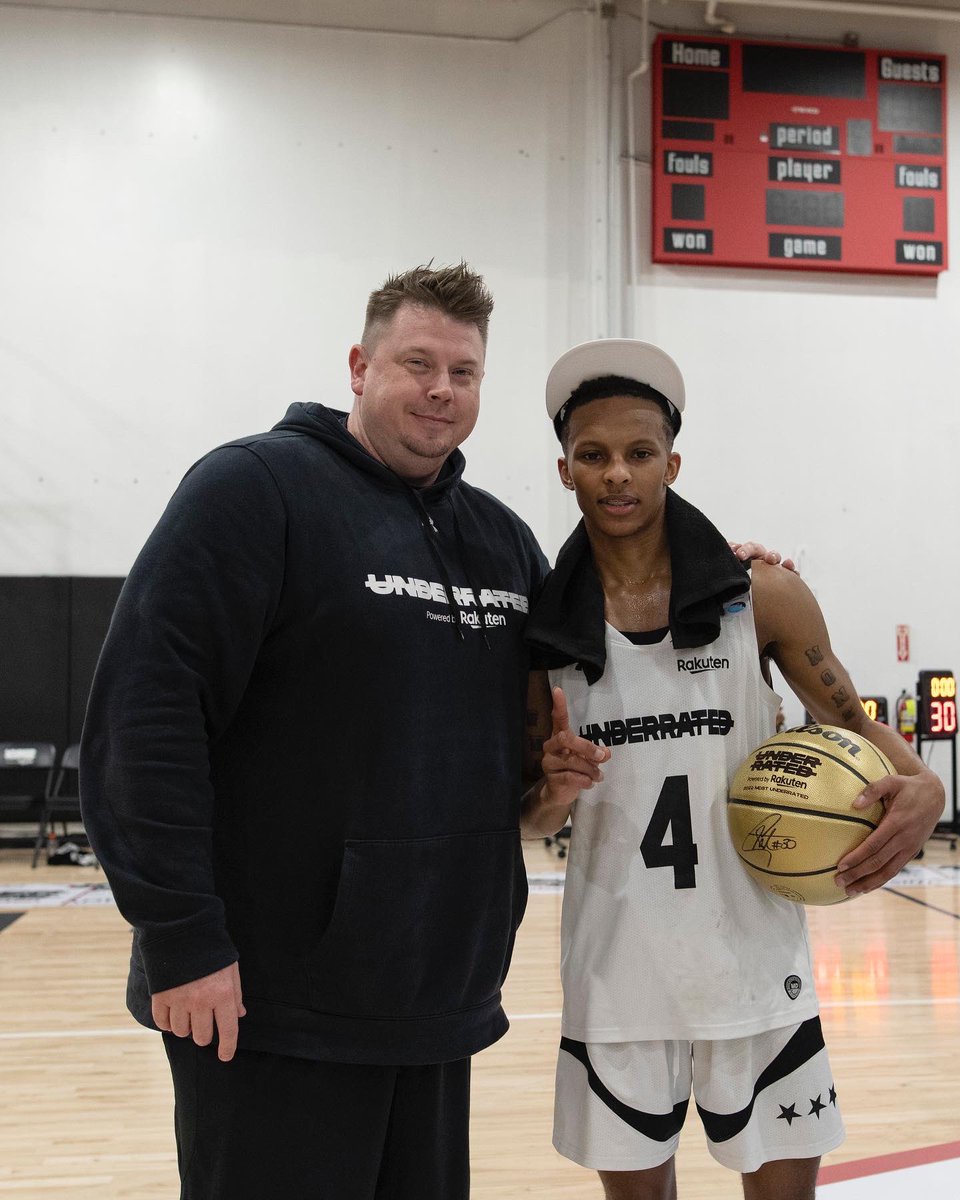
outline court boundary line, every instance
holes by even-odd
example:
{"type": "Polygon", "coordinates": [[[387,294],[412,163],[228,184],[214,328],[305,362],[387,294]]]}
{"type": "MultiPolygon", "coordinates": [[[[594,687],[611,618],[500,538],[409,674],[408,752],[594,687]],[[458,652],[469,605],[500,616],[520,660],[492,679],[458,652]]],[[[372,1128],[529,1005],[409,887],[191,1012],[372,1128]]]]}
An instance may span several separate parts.
{"type": "Polygon", "coordinates": [[[949,910],[943,909],[926,901],[899,890],[888,885],[884,885],[883,890],[891,894],[919,905],[946,916],[951,917],[956,920],[960,920],[960,914],[949,910]]]}
{"type": "Polygon", "coordinates": [[[904,1151],[823,1167],[818,1171],[817,1186],[883,1174],[903,1169],[960,1158],[960,1140],[927,1147],[904,1151]]]}

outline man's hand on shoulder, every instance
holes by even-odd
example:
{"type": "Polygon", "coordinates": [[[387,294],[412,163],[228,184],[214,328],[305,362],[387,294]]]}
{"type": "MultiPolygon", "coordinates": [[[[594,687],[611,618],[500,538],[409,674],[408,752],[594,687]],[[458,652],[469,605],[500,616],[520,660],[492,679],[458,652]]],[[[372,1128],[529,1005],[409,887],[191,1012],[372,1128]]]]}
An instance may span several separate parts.
{"type": "Polygon", "coordinates": [[[215,1028],[218,1038],[218,1056],[223,1063],[230,1061],[236,1051],[239,1019],[245,1015],[238,964],[234,963],[223,969],[180,986],[156,993],[152,997],[152,1015],[159,1029],[179,1037],[191,1037],[197,1046],[207,1046],[212,1042],[215,1028]]]}
{"type": "Polygon", "coordinates": [[[772,550],[767,550],[760,542],[750,541],[743,543],[730,541],[727,543],[741,561],[761,561],[771,565],[780,565],[789,571],[797,572],[795,561],[789,558],[783,559],[779,552],[772,550]]]}
{"type": "MultiPolygon", "coordinates": [[[[751,565],[751,586],[758,640],[761,651],[772,651],[792,633],[799,619],[802,627],[812,627],[821,641],[827,635],[814,597],[800,576],[794,570],[786,570],[763,559],[755,559],[751,565]]],[[[795,646],[794,653],[808,667],[817,667],[817,663],[812,661],[795,646]]],[[[776,660],[778,656],[775,651],[772,656],[776,660]]],[[[797,681],[790,679],[791,686],[797,681]]]]}

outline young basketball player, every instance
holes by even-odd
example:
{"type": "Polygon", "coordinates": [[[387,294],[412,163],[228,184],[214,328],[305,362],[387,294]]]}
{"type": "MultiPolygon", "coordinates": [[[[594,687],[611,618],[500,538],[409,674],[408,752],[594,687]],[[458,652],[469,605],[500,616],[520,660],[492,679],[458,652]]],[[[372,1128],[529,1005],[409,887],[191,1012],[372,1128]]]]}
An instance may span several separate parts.
{"type": "Polygon", "coordinates": [[[883,797],[887,810],[877,830],[843,862],[836,883],[852,894],[878,887],[918,851],[943,811],[942,784],[892,730],[868,720],[846,671],[833,652],[818,604],[799,576],[758,563],[748,573],[707,519],[672,490],[681,462],[673,447],[684,407],[684,382],[673,359],[645,342],[610,340],[578,346],[559,359],[547,381],[547,408],[561,442],[560,477],[575,494],[584,518],[562,550],[526,630],[555,684],[552,701],[544,678],[537,721],[543,737],[543,779],[525,798],[525,832],[530,836],[556,832],[573,814],[562,921],[563,1026],[557,1078],[554,1144],[568,1158],[598,1170],[609,1200],[668,1200],[676,1195],[674,1157],[692,1090],[713,1157],[741,1174],[747,1200],[813,1200],[819,1158],[844,1138],[836,1090],[821,1032],[803,907],[770,894],[752,881],[738,861],[726,828],[725,799],[729,778],[743,758],[774,731],[779,702],[768,681],[771,658],[816,719],[863,733],[886,753],[900,773],[867,788],[863,806],[883,797]],[[577,733],[598,745],[592,761],[570,749],[577,733]]]}

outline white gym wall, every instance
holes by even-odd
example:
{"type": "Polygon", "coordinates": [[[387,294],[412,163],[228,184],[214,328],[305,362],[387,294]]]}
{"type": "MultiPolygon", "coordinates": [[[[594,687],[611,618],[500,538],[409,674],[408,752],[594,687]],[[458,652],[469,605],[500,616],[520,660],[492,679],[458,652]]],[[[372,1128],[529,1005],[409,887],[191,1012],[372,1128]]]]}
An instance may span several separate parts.
{"type": "MultiPolygon", "coordinates": [[[[644,58],[639,2],[606,21],[587,5],[541,2],[542,27],[514,40],[409,35],[253,22],[76,11],[56,4],[0,8],[0,574],[124,575],[182,472],[211,445],[275,424],[294,399],[349,406],[345,354],[360,332],[365,296],[388,272],[423,261],[467,260],[486,275],[496,296],[481,422],[466,447],[469,479],[501,496],[528,520],[552,556],[576,515],[555,476],[556,446],[542,410],[542,382],[552,359],[571,343],[595,336],[637,335],[660,343],[680,361],[689,390],[679,489],[732,537],[754,536],[798,557],[826,612],[836,644],[861,690],[894,698],[922,666],[960,669],[960,632],[953,613],[960,577],[953,536],[960,516],[956,482],[960,306],[952,270],[935,280],[655,266],[649,262],[649,75],[635,75],[637,145],[628,146],[624,81],[644,58]],[[893,631],[902,622],[912,627],[911,663],[897,666],[893,631]],[[630,227],[639,237],[631,273],[630,227]]],[[[740,34],[836,40],[855,29],[862,44],[943,53],[950,59],[950,158],[959,162],[960,24],[721,4],[740,34]]],[[[704,5],[684,2],[649,9],[657,25],[705,33],[704,5]]]]}
{"type": "Polygon", "coordinates": [[[350,407],[346,351],[360,336],[367,293],[391,271],[421,262],[468,260],[486,275],[497,298],[482,426],[469,449],[473,478],[501,494],[542,531],[548,525],[548,429],[539,402],[551,316],[562,321],[574,255],[567,247],[566,203],[548,195],[565,163],[567,89],[544,82],[549,62],[572,57],[571,28],[555,23],[532,45],[252,24],[2,7],[0,11],[0,155],[6,166],[0,197],[0,403],[3,407],[0,573],[124,574],[179,477],[199,454],[222,441],[271,426],[296,399],[350,407]]]}

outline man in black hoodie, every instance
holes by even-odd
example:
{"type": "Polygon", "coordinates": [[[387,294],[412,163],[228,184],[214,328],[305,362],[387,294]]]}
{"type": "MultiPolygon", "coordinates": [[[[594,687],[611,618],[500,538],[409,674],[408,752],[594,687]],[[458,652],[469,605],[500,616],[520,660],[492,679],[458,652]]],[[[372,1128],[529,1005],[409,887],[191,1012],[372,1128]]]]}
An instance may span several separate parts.
{"type": "Polygon", "coordinates": [[[527,893],[518,829],[528,657],[521,638],[525,617],[547,567],[530,529],[496,499],[464,482],[460,444],[476,423],[491,299],[481,279],[462,267],[411,270],[372,294],[362,342],[350,350],[352,413],[296,403],[272,431],[216,448],[189,471],[129,574],[102,652],[85,724],[81,766],[84,818],[121,910],[135,930],[127,1003],[140,1023],[162,1030],[175,1084],[182,1196],[190,1200],[409,1197],[455,1200],[468,1192],[467,1125],[470,1058],[508,1028],[499,996],[527,893]]]}
{"type": "MultiPolygon", "coordinates": [[[[273,431],[219,446],[188,472],[138,558],[122,592],[93,684],[82,744],[81,787],[87,830],[134,936],[127,1004],[138,1022],[162,1031],[175,1086],[178,1151],[184,1200],[373,1200],[457,1200],[468,1195],[467,1131],[470,1057],[507,1031],[499,996],[527,895],[518,824],[526,711],[529,659],[522,637],[526,614],[548,568],[529,528],[495,498],[463,481],[460,445],[476,423],[491,299],[481,278],[462,266],[399,274],[370,296],[363,339],[349,351],[354,405],[349,415],[317,404],[294,404],[273,431]]],[[[585,740],[583,754],[603,756],[585,740]]]]}

